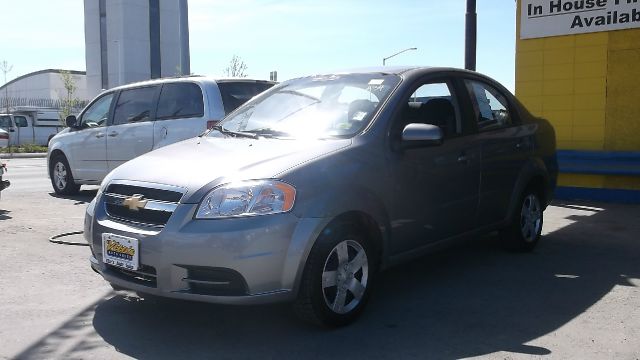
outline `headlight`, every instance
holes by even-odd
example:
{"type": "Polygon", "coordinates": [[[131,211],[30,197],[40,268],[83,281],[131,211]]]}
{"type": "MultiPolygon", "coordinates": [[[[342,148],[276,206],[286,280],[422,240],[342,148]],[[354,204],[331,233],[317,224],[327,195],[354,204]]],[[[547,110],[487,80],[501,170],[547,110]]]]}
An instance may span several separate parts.
{"type": "Polygon", "coordinates": [[[292,209],[294,203],[296,191],[294,187],[288,184],[275,180],[262,180],[258,181],[245,181],[227,184],[217,188],[208,193],[202,201],[199,206],[195,216],[196,219],[210,219],[230,217],[251,216],[273,214],[286,212],[292,209]]]}

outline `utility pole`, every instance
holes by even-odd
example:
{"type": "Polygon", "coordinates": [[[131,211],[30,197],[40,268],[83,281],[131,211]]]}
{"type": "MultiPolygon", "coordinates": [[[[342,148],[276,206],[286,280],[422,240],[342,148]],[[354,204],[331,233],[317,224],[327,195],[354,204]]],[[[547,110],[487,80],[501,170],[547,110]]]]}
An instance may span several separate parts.
{"type": "Polygon", "coordinates": [[[5,100],[6,112],[8,115],[9,111],[8,88],[6,85],[7,85],[7,73],[8,73],[12,70],[13,66],[14,65],[9,65],[7,61],[3,60],[0,64],[0,69],[4,74],[5,95],[5,100]]]}
{"type": "Polygon", "coordinates": [[[476,58],[477,36],[477,23],[476,0],[467,0],[467,7],[465,20],[465,69],[475,71],[476,69],[476,58]]]}

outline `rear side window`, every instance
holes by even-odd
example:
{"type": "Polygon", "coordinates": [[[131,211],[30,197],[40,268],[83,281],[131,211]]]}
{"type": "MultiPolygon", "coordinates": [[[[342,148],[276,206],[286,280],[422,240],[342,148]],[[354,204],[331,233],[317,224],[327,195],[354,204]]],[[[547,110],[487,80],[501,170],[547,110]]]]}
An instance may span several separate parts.
{"type": "Polygon", "coordinates": [[[256,95],[257,95],[273,86],[271,83],[251,82],[222,82],[217,84],[220,90],[223,102],[225,113],[228,114],[249,100],[256,95]]]}
{"type": "Polygon", "coordinates": [[[201,89],[197,84],[191,83],[171,83],[163,85],[159,99],[156,119],[162,119],[200,117],[204,116],[204,110],[203,97],[201,89]]]}
{"type": "Polygon", "coordinates": [[[131,89],[121,91],[115,108],[113,124],[116,125],[137,122],[149,121],[151,118],[151,113],[156,91],[156,87],[145,87],[141,88],[131,89]]]}
{"type": "Polygon", "coordinates": [[[478,129],[482,131],[495,129],[507,126],[511,124],[511,116],[508,107],[508,102],[504,96],[494,88],[486,84],[480,82],[467,80],[466,83],[467,88],[472,98],[474,110],[477,118],[478,129]]]}

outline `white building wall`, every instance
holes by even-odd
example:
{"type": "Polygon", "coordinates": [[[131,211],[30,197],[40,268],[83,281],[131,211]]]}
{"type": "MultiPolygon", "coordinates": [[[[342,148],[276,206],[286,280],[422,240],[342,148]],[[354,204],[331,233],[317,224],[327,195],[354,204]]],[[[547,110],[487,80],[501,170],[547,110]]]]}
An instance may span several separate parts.
{"type": "MultiPolygon", "coordinates": [[[[53,70],[48,72],[38,73],[20,78],[11,82],[4,88],[0,91],[0,98],[4,99],[5,95],[10,98],[39,99],[52,99],[56,100],[66,98],[67,92],[65,88],[59,72],[53,70]]],[[[81,100],[88,100],[90,98],[87,92],[87,85],[86,76],[81,74],[71,74],[77,87],[74,93],[74,97],[81,100]]]]}
{"type": "Polygon", "coordinates": [[[98,1],[84,1],[84,11],[85,23],[84,21],[85,39],[86,81],[89,97],[93,97],[99,93],[102,88],[101,69],[100,34],[100,24],[99,5],[98,1]],[[94,19],[88,22],[87,19],[94,19]]]}

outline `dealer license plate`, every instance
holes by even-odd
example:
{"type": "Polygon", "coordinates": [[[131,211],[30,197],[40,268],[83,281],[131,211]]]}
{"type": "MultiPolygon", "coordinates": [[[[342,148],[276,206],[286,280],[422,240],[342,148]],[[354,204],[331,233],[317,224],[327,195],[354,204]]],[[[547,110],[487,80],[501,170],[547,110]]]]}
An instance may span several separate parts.
{"type": "Polygon", "coordinates": [[[138,239],[107,233],[103,233],[102,236],[103,263],[123,268],[129,270],[137,270],[139,267],[139,243],[138,239]]]}

